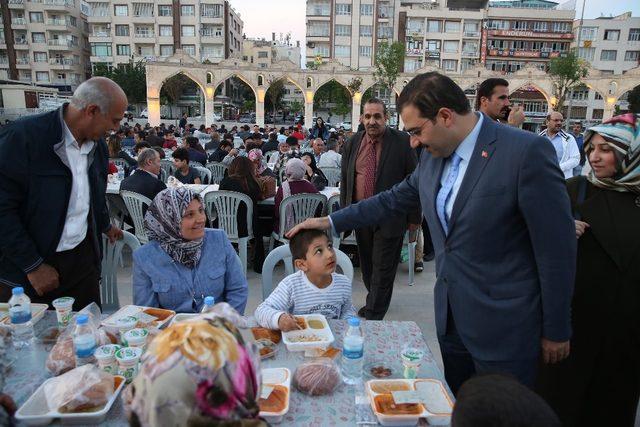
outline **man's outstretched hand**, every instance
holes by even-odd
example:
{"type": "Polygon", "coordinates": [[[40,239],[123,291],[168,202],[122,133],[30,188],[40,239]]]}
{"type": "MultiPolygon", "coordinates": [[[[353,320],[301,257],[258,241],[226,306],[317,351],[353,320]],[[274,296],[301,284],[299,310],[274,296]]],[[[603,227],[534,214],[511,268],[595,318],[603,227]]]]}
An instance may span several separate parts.
{"type": "Polygon", "coordinates": [[[327,230],[331,228],[331,224],[328,217],[322,217],[320,218],[309,218],[299,224],[295,226],[284,235],[289,239],[302,230],[307,229],[314,229],[327,230]]]}

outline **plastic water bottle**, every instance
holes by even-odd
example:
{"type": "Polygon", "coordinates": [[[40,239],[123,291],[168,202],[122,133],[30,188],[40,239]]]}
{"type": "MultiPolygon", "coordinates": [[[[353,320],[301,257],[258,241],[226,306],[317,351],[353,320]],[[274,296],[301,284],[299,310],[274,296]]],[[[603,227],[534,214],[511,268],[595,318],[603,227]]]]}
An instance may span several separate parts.
{"type": "Polygon", "coordinates": [[[117,167],[118,171],[117,176],[118,176],[118,180],[121,181],[123,180],[125,176],[124,169],[122,166],[118,165],[117,167]]]}
{"type": "Polygon", "coordinates": [[[202,309],[201,308],[201,313],[206,313],[212,311],[215,301],[214,297],[210,296],[206,296],[204,299],[204,303],[202,309]]]}
{"type": "Polygon", "coordinates": [[[76,326],[73,335],[73,339],[74,351],[76,359],[76,366],[81,366],[95,361],[94,352],[97,346],[94,327],[88,322],[88,316],[85,314],[79,314],[76,319],[76,326]]]}
{"type": "Polygon", "coordinates": [[[359,383],[362,379],[364,347],[364,337],[360,323],[360,319],[356,317],[351,317],[348,321],[349,326],[346,333],[343,341],[342,364],[342,371],[344,382],[351,385],[359,383]]]}
{"type": "Polygon", "coordinates": [[[9,301],[9,313],[12,326],[13,342],[14,347],[19,349],[31,346],[34,336],[33,325],[31,321],[31,302],[29,297],[25,295],[23,287],[16,287],[12,289],[12,296],[9,301]]]}

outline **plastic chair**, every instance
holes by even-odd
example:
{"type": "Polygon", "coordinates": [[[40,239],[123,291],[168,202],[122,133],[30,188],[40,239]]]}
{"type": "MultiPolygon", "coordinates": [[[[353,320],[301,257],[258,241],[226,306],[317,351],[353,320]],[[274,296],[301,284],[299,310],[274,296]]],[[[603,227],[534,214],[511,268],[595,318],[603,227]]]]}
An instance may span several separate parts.
{"type": "Polygon", "coordinates": [[[278,153],[279,152],[275,150],[271,150],[265,153],[264,153],[263,157],[266,159],[267,163],[268,164],[272,163],[271,161],[272,157],[278,153]]]}
{"type": "Polygon", "coordinates": [[[328,181],[327,186],[332,187],[337,187],[341,179],[341,169],[336,167],[320,167],[319,169],[324,173],[328,181]]]}
{"type": "Polygon", "coordinates": [[[119,194],[106,193],[106,198],[109,215],[111,220],[112,224],[117,225],[120,229],[124,229],[125,219],[127,215],[128,211],[126,206],[122,198],[119,194]]]}
{"type": "Polygon", "coordinates": [[[250,197],[242,193],[230,191],[221,191],[208,192],[204,198],[205,210],[211,223],[217,218],[219,228],[225,231],[230,241],[238,244],[238,250],[244,274],[246,277],[247,269],[247,251],[248,241],[253,238],[253,226],[252,222],[253,214],[253,203],[250,197]],[[248,236],[244,237],[239,237],[237,212],[242,202],[247,206],[247,216],[246,220],[247,226],[248,236]]]}
{"type": "Polygon", "coordinates": [[[212,174],[210,170],[202,166],[196,166],[198,167],[193,167],[198,171],[201,183],[202,184],[210,184],[212,174]]]}
{"type": "Polygon", "coordinates": [[[173,175],[175,168],[173,161],[168,159],[162,159],[161,162],[161,169],[165,174],[165,178],[164,183],[168,177],[173,175]]]}
{"type": "Polygon", "coordinates": [[[123,231],[123,238],[117,241],[113,244],[109,243],[109,239],[104,235],[102,236],[103,242],[103,254],[101,271],[100,292],[102,309],[103,313],[110,312],[114,312],[120,307],[118,295],[117,280],[117,265],[122,256],[122,250],[125,245],[129,246],[132,252],[140,247],[140,243],[134,235],[126,231],[123,231]]]}
{"type": "Polygon", "coordinates": [[[409,231],[406,231],[403,243],[407,245],[408,253],[408,264],[409,270],[408,279],[408,286],[413,286],[415,282],[414,280],[415,272],[414,270],[417,240],[410,242],[409,231]]]}
{"type": "Polygon", "coordinates": [[[122,167],[124,171],[128,170],[129,166],[127,162],[123,159],[119,158],[112,158],[108,160],[112,161],[117,167],[122,167]]]}
{"type": "MultiPolygon", "coordinates": [[[[331,215],[334,211],[339,210],[335,208],[337,204],[339,209],[340,202],[340,196],[341,195],[337,194],[332,196],[328,199],[326,213],[327,211],[327,215],[331,215]]],[[[332,241],[334,249],[338,249],[341,241],[342,235],[338,237],[332,237],[332,241]]]]}
{"type": "Polygon", "coordinates": [[[227,166],[221,163],[217,162],[210,162],[205,166],[211,173],[210,180],[210,184],[220,184],[225,175],[226,169],[227,171],[227,166]]]}
{"type": "MultiPolygon", "coordinates": [[[[275,267],[281,260],[284,262],[286,275],[293,274],[292,258],[289,245],[285,244],[275,249],[269,253],[264,262],[262,272],[262,285],[263,301],[267,298],[274,289],[273,282],[273,274],[275,267]]],[[[354,271],[353,266],[348,256],[343,252],[335,248],[337,266],[342,270],[342,274],[349,278],[352,282],[354,271]]]]}
{"type": "Polygon", "coordinates": [[[128,212],[134,223],[135,236],[137,237],[141,244],[145,244],[148,242],[148,238],[144,229],[144,219],[143,206],[150,206],[152,201],[146,197],[140,194],[131,191],[121,190],[120,194],[127,208],[128,212]]]}
{"type": "Polygon", "coordinates": [[[286,225],[287,209],[291,209],[293,213],[294,222],[291,226],[296,225],[308,218],[315,217],[318,210],[322,214],[325,210],[327,202],[326,196],[322,194],[306,193],[300,193],[284,198],[281,203],[279,209],[279,226],[280,234],[272,232],[269,244],[269,251],[273,249],[276,240],[283,243],[288,243],[288,240],[284,236],[287,231],[286,225]]]}

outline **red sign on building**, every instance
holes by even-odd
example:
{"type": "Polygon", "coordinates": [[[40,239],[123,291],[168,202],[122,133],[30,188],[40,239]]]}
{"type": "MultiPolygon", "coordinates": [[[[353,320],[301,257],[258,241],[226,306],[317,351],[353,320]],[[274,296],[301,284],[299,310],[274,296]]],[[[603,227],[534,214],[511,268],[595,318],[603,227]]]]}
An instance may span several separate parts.
{"type": "Polygon", "coordinates": [[[573,39],[573,33],[550,33],[529,31],[509,30],[489,30],[489,36],[507,37],[526,38],[534,38],[557,39],[573,39]]]}

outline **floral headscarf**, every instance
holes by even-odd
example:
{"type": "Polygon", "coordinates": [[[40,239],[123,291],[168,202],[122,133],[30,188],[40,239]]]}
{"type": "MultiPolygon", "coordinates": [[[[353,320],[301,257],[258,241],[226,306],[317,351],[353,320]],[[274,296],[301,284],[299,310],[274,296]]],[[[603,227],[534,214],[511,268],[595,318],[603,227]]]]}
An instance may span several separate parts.
{"type": "Polygon", "coordinates": [[[587,177],[595,186],[621,192],[632,192],[640,195],[640,115],[629,113],[613,117],[599,125],[591,127],[586,131],[584,141],[584,149],[587,154],[593,149],[591,138],[597,133],[607,140],[608,145],[614,150],[618,162],[616,176],[608,178],[599,178],[591,171],[587,177]]]}
{"type": "Polygon", "coordinates": [[[258,162],[258,166],[256,168],[256,173],[259,175],[263,173],[267,167],[267,166],[263,160],[263,154],[261,150],[257,148],[253,148],[255,149],[251,149],[248,153],[248,157],[254,164],[258,162]]]}
{"type": "Polygon", "coordinates": [[[140,371],[123,397],[131,425],[150,426],[219,426],[250,427],[267,426],[266,422],[259,418],[258,394],[260,389],[260,377],[258,373],[260,368],[259,353],[253,343],[246,344],[236,327],[225,318],[215,317],[173,324],[158,335],[151,343],[149,349],[143,356],[140,371]]]}
{"type": "Polygon", "coordinates": [[[157,194],[145,215],[144,222],[145,230],[150,240],[158,241],[161,247],[172,259],[188,268],[192,268],[198,264],[201,254],[203,239],[185,240],[181,234],[181,225],[183,214],[193,199],[197,199],[202,203],[201,196],[185,187],[177,188],[168,188],[157,194]]]}

